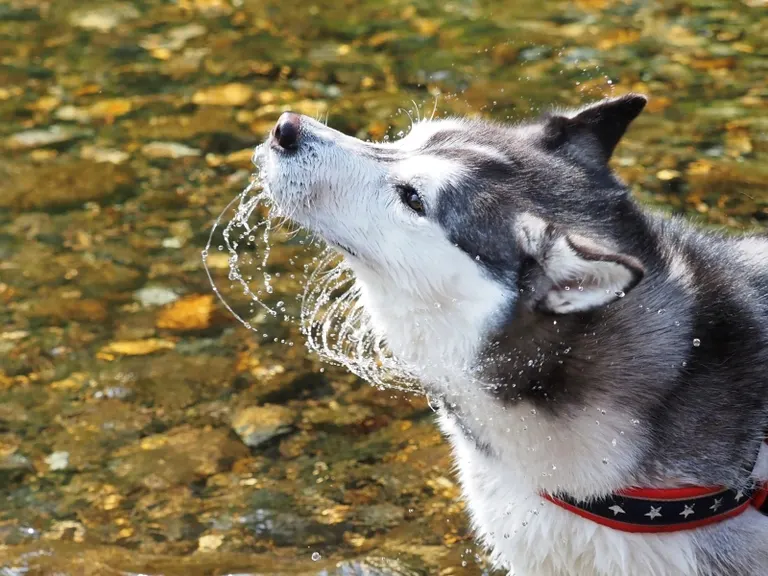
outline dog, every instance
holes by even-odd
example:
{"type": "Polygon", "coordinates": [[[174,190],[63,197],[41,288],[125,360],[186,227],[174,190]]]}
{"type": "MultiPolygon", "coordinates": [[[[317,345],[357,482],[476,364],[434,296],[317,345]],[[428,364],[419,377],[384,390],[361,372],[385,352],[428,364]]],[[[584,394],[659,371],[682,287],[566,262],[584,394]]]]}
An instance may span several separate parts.
{"type": "Polygon", "coordinates": [[[763,511],[768,467],[768,239],[757,235],[736,237],[701,231],[684,221],[655,214],[639,205],[608,164],[617,144],[648,101],[642,94],[625,94],[570,111],[557,110],[514,126],[476,119],[441,119],[416,122],[406,136],[394,142],[370,143],[348,136],[307,117],[285,112],[254,156],[266,191],[278,212],[317,234],[342,255],[354,274],[360,302],[373,329],[397,359],[417,375],[436,410],[440,427],[451,445],[473,528],[497,566],[517,576],[768,576],[768,515],[763,511]]]}

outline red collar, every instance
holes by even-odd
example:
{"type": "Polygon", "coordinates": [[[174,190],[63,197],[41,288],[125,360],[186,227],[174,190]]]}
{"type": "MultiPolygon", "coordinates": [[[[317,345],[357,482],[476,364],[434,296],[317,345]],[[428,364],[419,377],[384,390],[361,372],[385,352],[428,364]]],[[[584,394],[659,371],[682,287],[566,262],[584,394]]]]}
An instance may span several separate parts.
{"type": "Polygon", "coordinates": [[[575,514],[612,529],[634,533],[666,533],[693,529],[723,521],[741,514],[751,505],[768,515],[768,481],[749,490],[735,490],[724,487],[688,487],[661,489],[630,488],[602,498],[585,501],[577,501],[564,494],[541,494],[549,501],[575,514]]]}

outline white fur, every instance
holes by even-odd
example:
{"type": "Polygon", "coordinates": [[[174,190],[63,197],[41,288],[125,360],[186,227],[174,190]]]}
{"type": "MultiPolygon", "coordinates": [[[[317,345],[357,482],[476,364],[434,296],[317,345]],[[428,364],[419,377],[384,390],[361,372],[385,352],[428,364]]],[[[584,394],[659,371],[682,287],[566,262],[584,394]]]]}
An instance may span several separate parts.
{"type": "Polygon", "coordinates": [[[760,238],[746,238],[740,240],[735,243],[741,260],[748,265],[752,266],[756,266],[764,268],[768,267],[768,240],[760,238]]]}

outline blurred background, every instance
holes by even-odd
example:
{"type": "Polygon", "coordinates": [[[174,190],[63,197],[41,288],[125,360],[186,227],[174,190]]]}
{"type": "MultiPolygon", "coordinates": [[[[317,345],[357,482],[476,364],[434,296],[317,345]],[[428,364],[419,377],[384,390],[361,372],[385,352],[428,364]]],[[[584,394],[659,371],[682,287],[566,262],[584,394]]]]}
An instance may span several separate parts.
{"type": "MultiPolygon", "coordinates": [[[[119,2],[76,0],[0,0],[0,575],[55,574],[395,576],[491,574],[470,535],[448,453],[422,397],[372,387],[306,353],[296,323],[257,313],[252,331],[239,324],[214,296],[200,258],[214,219],[250,183],[252,148],[262,141],[282,110],[291,109],[324,119],[349,135],[380,140],[397,138],[417,115],[476,115],[512,121],[539,113],[551,105],[569,106],[632,90],[649,94],[650,103],[617,150],[612,163],[643,203],[731,230],[762,230],[768,217],[768,6],[762,0],[509,0],[140,0],[119,2]]],[[[303,268],[317,252],[302,241],[274,238],[270,262],[275,298],[298,306],[303,268]]],[[[228,288],[228,254],[214,249],[207,260],[218,287],[228,288]]],[[[240,311],[248,300],[232,289],[231,302],[240,311]]]]}

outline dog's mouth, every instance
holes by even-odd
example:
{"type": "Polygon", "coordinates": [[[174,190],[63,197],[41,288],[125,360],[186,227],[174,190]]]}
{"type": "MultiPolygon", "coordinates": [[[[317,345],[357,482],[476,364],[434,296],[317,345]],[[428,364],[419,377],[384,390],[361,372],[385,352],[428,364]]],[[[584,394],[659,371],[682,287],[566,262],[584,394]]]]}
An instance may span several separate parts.
{"type": "Polygon", "coordinates": [[[324,236],[326,243],[340,251],[345,255],[356,257],[358,256],[358,253],[353,249],[347,245],[326,237],[324,236]]]}

